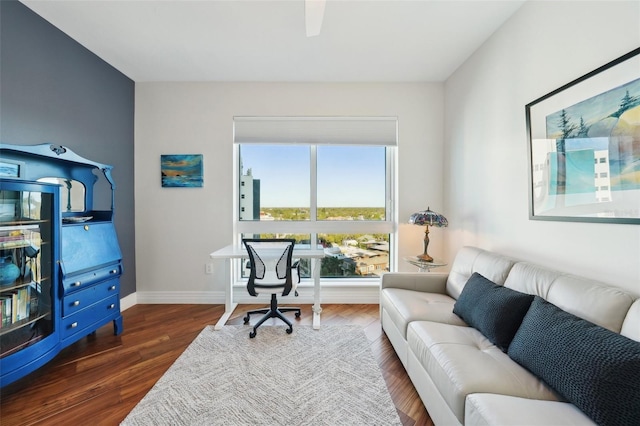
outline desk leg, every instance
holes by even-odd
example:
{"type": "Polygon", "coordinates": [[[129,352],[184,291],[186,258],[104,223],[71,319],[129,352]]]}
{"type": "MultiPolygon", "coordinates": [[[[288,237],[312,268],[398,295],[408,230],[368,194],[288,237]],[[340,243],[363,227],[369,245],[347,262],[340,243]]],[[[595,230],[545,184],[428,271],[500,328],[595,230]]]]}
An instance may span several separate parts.
{"type": "Polygon", "coordinates": [[[231,271],[232,263],[232,259],[228,259],[225,263],[225,312],[214,327],[214,330],[220,330],[226,323],[238,304],[233,302],[233,284],[231,271]]]}
{"type": "Polygon", "coordinates": [[[320,274],[321,264],[320,266],[321,259],[317,258],[318,259],[314,259],[313,275],[314,283],[314,304],[312,308],[313,314],[313,328],[317,330],[320,328],[320,315],[322,311],[320,300],[321,300],[320,289],[320,274]]]}

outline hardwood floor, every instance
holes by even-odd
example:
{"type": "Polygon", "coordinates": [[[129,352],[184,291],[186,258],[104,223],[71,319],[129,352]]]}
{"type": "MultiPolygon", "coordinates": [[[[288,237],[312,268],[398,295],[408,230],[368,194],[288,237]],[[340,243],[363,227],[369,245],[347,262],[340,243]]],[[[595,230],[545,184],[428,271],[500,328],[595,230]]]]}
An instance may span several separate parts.
{"type": "MultiPolygon", "coordinates": [[[[123,312],[124,332],[119,336],[113,336],[111,324],[103,327],[93,336],[89,336],[63,350],[54,360],[30,375],[3,388],[0,394],[0,422],[3,426],[40,424],[47,425],[118,425],[141,399],[206,325],[215,324],[224,311],[223,305],[137,305],[123,312]]],[[[404,425],[433,425],[421,401],[380,325],[378,305],[323,305],[322,324],[360,324],[364,329],[400,417],[404,425]]],[[[239,305],[227,324],[241,324],[244,310],[259,308],[259,305],[239,305]]],[[[296,324],[312,325],[311,305],[304,305],[302,318],[294,323],[294,334],[296,324]]]]}

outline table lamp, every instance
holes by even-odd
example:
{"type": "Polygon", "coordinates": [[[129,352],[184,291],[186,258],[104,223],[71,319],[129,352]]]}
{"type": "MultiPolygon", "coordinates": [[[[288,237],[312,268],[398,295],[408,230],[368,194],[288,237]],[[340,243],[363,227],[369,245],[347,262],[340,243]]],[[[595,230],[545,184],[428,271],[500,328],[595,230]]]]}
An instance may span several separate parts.
{"type": "Polygon", "coordinates": [[[428,262],[433,262],[433,259],[427,252],[429,241],[429,226],[442,227],[448,227],[448,220],[442,215],[429,209],[412,214],[409,219],[409,223],[422,226],[422,224],[426,226],[424,241],[424,253],[416,257],[419,259],[428,262]]]}

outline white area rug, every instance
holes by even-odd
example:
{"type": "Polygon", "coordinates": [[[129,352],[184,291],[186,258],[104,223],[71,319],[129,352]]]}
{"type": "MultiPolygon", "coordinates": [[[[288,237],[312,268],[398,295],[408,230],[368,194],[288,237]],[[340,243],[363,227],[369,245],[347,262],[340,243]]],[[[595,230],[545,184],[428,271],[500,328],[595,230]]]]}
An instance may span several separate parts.
{"type": "Polygon", "coordinates": [[[285,326],[262,326],[254,339],[248,338],[250,326],[227,326],[218,332],[208,325],[124,420],[123,425],[401,425],[400,421],[364,332],[360,326],[322,326],[320,330],[314,330],[309,326],[294,326],[293,334],[285,334],[285,326]]]}

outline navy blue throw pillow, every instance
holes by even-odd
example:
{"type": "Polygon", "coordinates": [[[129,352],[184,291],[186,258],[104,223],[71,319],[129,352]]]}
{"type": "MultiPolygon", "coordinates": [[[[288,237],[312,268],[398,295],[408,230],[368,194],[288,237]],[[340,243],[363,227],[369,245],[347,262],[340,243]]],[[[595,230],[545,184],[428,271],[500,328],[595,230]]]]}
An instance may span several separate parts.
{"type": "Polygon", "coordinates": [[[496,284],[478,273],[474,273],[469,279],[454,306],[453,312],[459,316],[469,325],[477,329],[489,340],[504,352],[506,352],[528,309],[534,297],[496,284]]]}
{"type": "Polygon", "coordinates": [[[573,315],[536,296],[509,348],[508,355],[541,379],[567,400],[571,402],[599,425],[640,425],[640,343],[573,315]]]}

